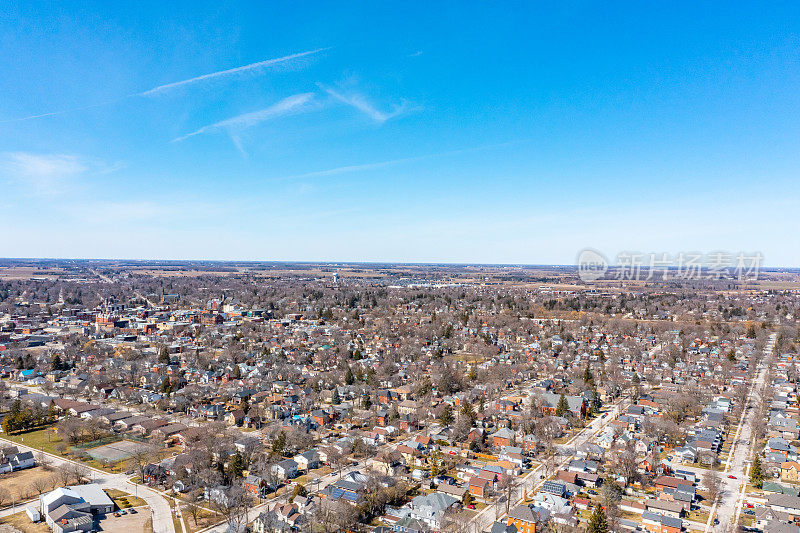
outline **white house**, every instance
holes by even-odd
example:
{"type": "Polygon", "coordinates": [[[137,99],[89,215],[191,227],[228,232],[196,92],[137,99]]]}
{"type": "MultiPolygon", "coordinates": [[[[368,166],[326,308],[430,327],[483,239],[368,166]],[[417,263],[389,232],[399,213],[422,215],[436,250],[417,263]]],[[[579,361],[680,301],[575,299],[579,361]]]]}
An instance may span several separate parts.
{"type": "Polygon", "coordinates": [[[4,449],[2,456],[2,463],[0,463],[0,474],[25,469],[35,466],[35,461],[33,452],[29,451],[23,452],[18,452],[16,447],[11,447],[8,449],[4,449]]]}
{"type": "Polygon", "coordinates": [[[458,499],[452,496],[438,492],[435,492],[430,494],[417,496],[409,503],[409,517],[423,522],[433,529],[436,530],[440,529],[445,512],[450,508],[459,503],[458,499]]]}
{"type": "Polygon", "coordinates": [[[105,514],[113,511],[114,503],[102,489],[96,484],[88,484],[69,487],[62,487],[48,493],[40,495],[40,508],[47,524],[55,533],[69,533],[75,531],[91,531],[93,524],[92,514],[105,514]]]}
{"type": "Polygon", "coordinates": [[[271,466],[271,472],[276,475],[280,479],[290,479],[296,476],[298,472],[298,463],[291,459],[286,459],[271,466]]]}
{"type": "Polygon", "coordinates": [[[311,469],[316,468],[319,464],[320,460],[319,455],[317,451],[312,449],[297,455],[292,458],[295,462],[299,470],[307,471],[311,469]]]}

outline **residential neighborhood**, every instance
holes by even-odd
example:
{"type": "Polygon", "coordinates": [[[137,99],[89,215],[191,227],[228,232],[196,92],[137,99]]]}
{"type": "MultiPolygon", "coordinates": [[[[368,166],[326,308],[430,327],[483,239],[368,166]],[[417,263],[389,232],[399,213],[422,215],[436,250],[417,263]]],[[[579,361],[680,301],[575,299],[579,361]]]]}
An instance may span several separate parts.
{"type": "Polygon", "coordinates": [[[12,503],[3,478],[34,472],[24,508],[54,531],[87,531],[108,520],[144,520],[153,531],[293,531],[500,532],[579,531],[590,527],[599,512],[612,530],[660,533],[731,531],[730,527],[784,533],[800,522],[800,406],[797,399],[797,292],[706,290],[680,299],[663,286],[638,290],[611,286],[603,293],[574,284],[569,290],[485,281],[501,274],[487,269],[481,281],[419,285],[362,275],[332,276],[229,274],[155,278],[130,267],[103,265],[64,270],[58,277],[3,280],[0,326],[3,448],[0,452],[0,505],[12,503]],[[166,511],[131,504],[139,490],[164,502],[166,511]]]}

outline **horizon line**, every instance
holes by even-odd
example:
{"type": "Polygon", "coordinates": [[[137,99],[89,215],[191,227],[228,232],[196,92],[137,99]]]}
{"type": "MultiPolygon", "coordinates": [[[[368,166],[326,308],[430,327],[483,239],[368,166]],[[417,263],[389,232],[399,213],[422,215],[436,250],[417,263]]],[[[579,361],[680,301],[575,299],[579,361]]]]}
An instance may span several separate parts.
{"type": "MultiPolygon", "coordinates": [[[[156,259],[134,258],[95,258],[83,257],[79,258],[59,257],[0,257],[0,262],[7,261],[66,261],[103,262],[126,261],[136,262],[209,263],[233,263],[302,264],[311,265],[315,264],[324,265],[397,265],[420,266],[474,266],[497,267],[525,267],[578,268],[576,263],[523,263],[519,262],[499,263],[484,262],[432,261],[389,261],[323,260],[255,259],[174,259],[162,258],[156,259]]],[[[760,270],[800,270],[800,266],[765,266],[761,265],[760,270]]],[[[617,264],[609,264],[609,268],[617,268],[625,266],[617,264]]],[[[677,269],[677,267],[668,267],[668,269],[677,269]]]]}

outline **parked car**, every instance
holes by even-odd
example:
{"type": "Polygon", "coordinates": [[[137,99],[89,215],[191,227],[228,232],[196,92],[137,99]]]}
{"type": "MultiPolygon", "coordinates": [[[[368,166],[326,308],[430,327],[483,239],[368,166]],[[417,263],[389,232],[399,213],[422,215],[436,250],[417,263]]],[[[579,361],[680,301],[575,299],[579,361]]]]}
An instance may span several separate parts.
{"type": "Polygon", "coordinates": [[[733,475],[728,474],[730,475],[726,476],[730,479],[737,479],[737,477],[733,475]]]}

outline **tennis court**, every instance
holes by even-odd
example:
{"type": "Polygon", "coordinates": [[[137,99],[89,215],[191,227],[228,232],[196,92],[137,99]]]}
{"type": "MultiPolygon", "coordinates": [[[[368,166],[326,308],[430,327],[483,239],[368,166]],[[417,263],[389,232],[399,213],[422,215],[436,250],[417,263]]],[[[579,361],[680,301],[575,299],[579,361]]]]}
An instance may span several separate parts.
{"type": "Polygon", "coordinates": [[[116,462],[126,460],[135,454],[138,450],[146,448],[146,444],[127,440],[123,440],[87,450],[87,454],[98,461],[105,462],[116,462]]]}

